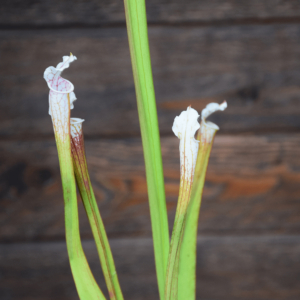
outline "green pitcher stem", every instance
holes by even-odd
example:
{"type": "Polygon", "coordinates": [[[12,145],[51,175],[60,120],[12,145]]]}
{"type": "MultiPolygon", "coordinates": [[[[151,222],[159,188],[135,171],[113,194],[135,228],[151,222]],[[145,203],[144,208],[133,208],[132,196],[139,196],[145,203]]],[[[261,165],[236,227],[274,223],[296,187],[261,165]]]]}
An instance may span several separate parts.
{"type": "Polygon", "coordinates": [[[213,138],[210,143],[204,143],[200,142],[199,150],[197,160],[189,205],[187,211],[183,235],[183,238],[180,251],[178,283],[178,300],[196,300],[196,258],[197,236],[198,222],[201,202],[207,167],[213,142],[213,138]]]}
{"type": "Polygon", "coordinates": [[[190,197],[191,189],[191,184],[189,181],[181,179],[179,195],[177,207],[175,217],[174,225],[172,233],[170,248],[168,259],[167,272],[166,276],[165,291],[165,300],[177,299],[177,294],[178,288],[177,288],[179,265],[179,257],[183,236],[183,232],[185,224],[186,217],[186,213],[190,197]]]}
{"type": "Polygon", "coordinates": [[[145,0],[124,0],[126,17],[126,21],[132,65],[136,94],[138,110],[142,139],[145,163],[147,183],[154,248],[155,260],[160,299],[164,300],[164,288],[169,248],[169,236],[167,212],[166,205],[161,150],[157,114],[151,64],[149,47],[145,4],[145,0]]]}
{"type": "MultiPolygon", "coordinates": [[[[59,135],[55,129],[55,135],[58,152],[61,175],[63,190],[65,209],[65,216],[66,238],[68,254],[73,276],[79,296],[81,300],[105,300],[104,296],[97,284],[90,269],[83,250],[80,238],[76,187],[71,151],[70,132],[64,132],[63,140],[60,134],[59,135]]],[[[60,125],[56,118],[52,118],[53,122],[54,128],[58,128],[60,125]]]]}
{"type": "Polygon", "coordinates": [[[71,122],[71,143],[73,162],[75,175],[80,194],[87,214],[94,238],[99,256],[110,299],[123,300],[122,292],[120,287],[112,254],[102,219],[98,207],[89,176],[85,154],[84,141],[81,126],[82,119],[81,124],[71,122]]]}

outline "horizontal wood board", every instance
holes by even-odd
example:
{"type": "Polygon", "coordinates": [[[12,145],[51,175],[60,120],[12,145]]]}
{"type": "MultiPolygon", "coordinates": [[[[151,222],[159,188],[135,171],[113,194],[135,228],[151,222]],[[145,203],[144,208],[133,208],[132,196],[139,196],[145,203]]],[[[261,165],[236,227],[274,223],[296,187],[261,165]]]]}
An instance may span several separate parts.
{"type": "MultiPolygon", "coordinates": [[[[252,22],[256,20],[274,19],[275,18],[277,22],[283,19],[300,18],[300,6],[299,1],[295,0],[282,1],[278,0],[262,0],[240,1],[229,0],[225,1],[219,0],[205,0],[203,1],[191,0],[182,1],[178,0],[146,0],[148,21],[151,23],[167,23],[208,22],[229,21],[250,19],[252,22]]],[[[72,1],[68,0],[64,1],[53,0],[39,1],[2,0],[2,4],[0,10],[0,25],[5,26],[64,26],[68,25],[87,26],[108,25],[125,22],[124,4],[122,0],[106,0],[98,1],[94,0],[86,1],[80,0],[72,1]]]]}
{"type": "MultiPolygon", "coordinates": [[[[300,134],[284,135],[236,136],[227,135],[217,136],[209,163],[200,217],[199,234],[210,235],[236,234],[240,235],[259,234],[300,234],[300,163],[298,157],[300,142],[300,134]]],[[[11,141],[1,142],[0,149],[1,164],[0,169],[0,241],[64,240],[64,219],[63,202],[56,147],[53,139],[43,141],[11,141]]],[[[87,157],[92,182],[109,237],[151,236],[151,230],[141,140],[137,139],[101,140],[86,140],[87,157]]],[[[162,148],[169,219],[172,225],[178,196],[179,178],[179,140],[175,137],[162,138],[162,148]]],[[[81,203],[79,203],[81,232],[84,239],[91,238],[91,231],[81,203]]]]}
{"type": "MultiPolygon", "coordinates": [[[[171,128],[175,116],[190,104],[200,112],[207,103],[227,100],[229,105],[227,111],[217,114],[213,119],[222,128],[221,133],[242,132],[257,132],[296,131],[300,129],[300,90],[299,86],[300,68],[300,24],[258,26],[250,25],[215,27],[160,27],[150,28],[149,34],[160,127],[162,135],[172,135],[171,128]]],[[[31,30],[17,31],[19,30],[0,31],[0,56],[5,58],[0,60],[0,138],[35,137],[52,136],[52,127],[48,111],[48,88],[42,76],[46,67],[57,64],[63,55],[67,55],[71,52],[79,58],[63,75],[74,83],[77,97],[73,116],[85,118],[86,136],[94,137],[113,136],[136,136],[140,135],[126,29],[122,28],[105,28],[100,29],[31,30]]]]}
{"type": "MultiPolygon", "coordinates": [[[[223,237],[202,237],[198,240],[197,255],[197,299],[226,300],[297,300],[300,296],[300,261],[299,257],[300,245],[300,236],[283,236],[239,237],[225,236],[223,237]]],[[[0,296],[1,300],[48,300],[52,299],[63,300],[78,299],[70,270],[65,243],[60,241],[55,243],[32,243],[0,245],[0,296]],[[14,285],[18,281],[18,288],[14,285]]],[[[125,299],[139,300],[158,299],[154,265],[153,248],[151,239],[114,239],[110,242],[125,299]]],[[[106,292],[105,286],[95,248],[93,241],[85,241],[83,245],[92,269],[105,294],[106,292]]]]}

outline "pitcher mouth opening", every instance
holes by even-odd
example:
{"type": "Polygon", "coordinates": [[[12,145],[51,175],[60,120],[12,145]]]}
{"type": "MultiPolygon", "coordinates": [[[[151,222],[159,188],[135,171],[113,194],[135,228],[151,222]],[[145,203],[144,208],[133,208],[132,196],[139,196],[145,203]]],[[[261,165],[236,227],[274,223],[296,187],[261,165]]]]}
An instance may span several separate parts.
{"type": "Polygon", "coordinates": [[[204,126],[209,127],[209,128],[214,130],[218,130],[220,129],[219,126],[214,123],[209,121],[203,120],[203,123],[201,125],[203,124],[204,126]]]}
{"type": "Polygon", "coordinates": [[[84,122],[86,120],[79,118],[70,118],[70,123],[74,125],[80,124],[84,122]]]}
{"type": "Polygon", "coordinates": [[[47,84],[50,90],[51,90],[56,93],[63,94],[68,94],[74,91],[74,86],[69,80],[63,79],[66,81],[70,84],[71,88],[67,91],[60,91],[56,90],[50,86],[50,85],[47,81],[47,84]]]}

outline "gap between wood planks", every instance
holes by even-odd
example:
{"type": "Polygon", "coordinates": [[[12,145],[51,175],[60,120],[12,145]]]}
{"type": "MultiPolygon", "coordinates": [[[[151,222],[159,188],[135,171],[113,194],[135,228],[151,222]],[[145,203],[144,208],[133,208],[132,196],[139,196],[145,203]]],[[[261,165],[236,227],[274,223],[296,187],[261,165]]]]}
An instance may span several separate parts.
{"type": "MultiPolygon", "coordinates": [[[[148,24],[149,27],[204,27],[208,26],[213,27],[220,27],[244,25],[259,25],[282,24],[300,24],[300,17],[279,17],[277,18],[248,18],[206,21],[149,21],[148,24]]],[[[126,24],[125,21],[121,21],[117,22],[112,22],[108,24],[85,24],[73,22],[66,24],[54,24],[50,25],[26,24],[28,23],[14,25],[8,24],[0,24],[0,30],[40,30],[63,29],[85,29],[108,28],[126,28],[126,24]]]]}

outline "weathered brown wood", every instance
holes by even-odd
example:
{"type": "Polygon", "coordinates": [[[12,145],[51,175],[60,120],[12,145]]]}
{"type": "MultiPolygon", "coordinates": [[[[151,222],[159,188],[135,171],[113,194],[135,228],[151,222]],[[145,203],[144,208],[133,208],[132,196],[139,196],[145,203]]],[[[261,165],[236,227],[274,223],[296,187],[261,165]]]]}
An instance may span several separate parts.
{"type": "MultiPolygon", "coordinates": [[[[189,22],[205,22],[226,21],[251,19],[252,22],[257,20],[275,18],[280,20],[283,18],[300,18],[300,8],[299,1],[295,0],[284,1],[276,0],[262,0],[242,1],[226,0],[228,1],[216,0],[210,0],[201,1],[193,0],[179,1],[165,0],[161,1],[157,0],[146,0],[148,20],[151,23],[162,22],[166,23],[189,22]]],[[[20,26],[24,25],[39,26],[75,25],[79,26],[94,25],[107,25],[126,22],[125,21],[123,0],[82,1],[84,0],[72,1],[35,1],[3,0],[0,11],[0,25],[5,26],[20,26]]]]}
{"type": "MultiPolygon", "coordinates": [[[[240,300],[297,300],[300,296],[300,286],[299,282],[300,272],[300,261],[299,257],[300,245],[300,236],[286,236],[236,237],[224,236],[222,237],[202,237],[198,240],[197,283],[197,299],[240,300]]],[[[0,244],[0,268],[1,272],[0,291],[0,298],[4,300],[8,299],[21,300],[46,300],[50,299],[65,300],[78,299],[71,274],[64,241],[53,243],[11,244],[0,244]]],[[[152,239],[114,239],[110,242],[125,299],[158,299],[153,253],[152,239]]],[[[85,241],[83,245],[93,271],[104,292],[106,291],[95,247],[93,241],[85,241]]]]}
{"type": "MultiPolygon", "coordinates": [[[[199,230],[200,234],[300,234],[300,203],[299,199],[300,189],[300,164],[298,151],[300,147],[300,134],[288,135],[238,136],[217,136],[209,164],[200,217],[199,230]]],[[[54,140],[45,141],[11,141],[1,142],[0,151],[1,162],[0,169],[0,241],[52,240],[64,239],[64,222],[63,203],[57,155],[54,140]]],[[[109,237],[151,236],[151,232],[141,140],[137,139],[121,139],[119,140],[95,140],[86,142],[88,162],[92,182],[109,237]]],[[[179,165],[178,140],[175,136],[171,138],[162,138],[162,145],[167,199],[170,221],[172,225],[177,201],[179,180],[179,165]]],[[[80,219],[82,238],[91,238],[91,231],[83,208],[80,202],[80,219]]]]}
{"type": "MultiPolygon", "coordinates": [[[[160,127],[162,134],[170,135],[174,117],[190,104],[200,111],[208,102],[228,100],[229,108],[215,117],[223,132],[281,131],[300,130],[300,92],[299,83],[300,24],[285,25],[213,27],[159,27],[151,28],[149,32],[160,127]]],[[[72,115],[86,119],[86,136],[118,136],[139,135],[139,127],[126,30],[122,28],[101,29],[0,31],[0,54],[2,58],[0,62],[0,137],[4,137],[53,135],[51,122],[48,113],[48,88],[42,76],[46,67],[58,63],[62,56],[72,51],[79,59],[65,73],[65,77],[74,82],[77,101],[72,115]]]]}

